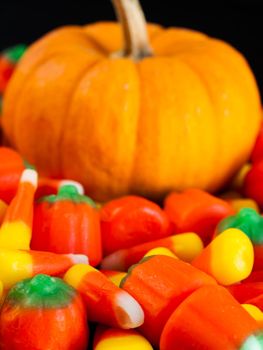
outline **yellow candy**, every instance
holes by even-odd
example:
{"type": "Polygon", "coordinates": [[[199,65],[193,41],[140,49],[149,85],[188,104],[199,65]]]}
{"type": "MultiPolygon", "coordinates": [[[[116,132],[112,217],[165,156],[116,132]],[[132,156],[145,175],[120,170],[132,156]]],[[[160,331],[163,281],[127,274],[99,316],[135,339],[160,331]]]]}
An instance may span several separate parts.
{"type": "Polygon", "coordinates": [[[118,287],[119,287],[122,280],[126,275],[126,273],[124,272],[120,272],[115,275],[109,276],[108,275],[109,281],[110,279],[112,283],[113,283],[118,287]]]}
{"type": "Polygon", "coordinates": [[[4,217],[7,207],[7,204],[3,201],[0,199],[0,224],[2,224],[4,217]]]}
{"type": "Polygon", "coordinates": [[[242,306],[255,320],[259,322],[263,322],[263,314],[261,310],[257,307],[255,305],[249,304],[242,304],[242,306]]]}
{"type": "Polygon", "coordinates": [[[147,257],[155,255],[163,255],[172,257],[178,259],[178,258],[172,251],[167,248],[163,247],[158,247],[154,248],[147,252],[144,256],[145,257],[147,257]]]}
{"type": "Polygon", "coordinates": [[[25,169],[22,174],[20,180],[17,192],[15,196],[6,210],[2,225],[0,229],[0,247],[8,249],[30,249],[30,244],[32,232],[32,223],[33,209],[34,195],[37,187],[38,175],[36,171],[32,169],[25,169]]]}
{"type": "Polygon", "coordinates": [[[4,223],[1,228],[0,231],[0,246],[1,248],[12,249],[29,249],[29,243],[31,239],[31,230],[24,222],[20,221],[21,222],[12,222],[4,223]]]}
{"type": "Polygon", "coordinates": [[[258,206],[256,202],[253,200],[249,198],[242,198],[238,199],[233,199],[229,201],[231,205],[237,214],[241,209],[246,208],[251,208],[255,210],[255,211],[259,213],[260,211],[258,206]]]}
{"type": "Polygon", "coordinates": [[[254,260],[254,252],[252,243],[245,233],[238,229],[232,228],[226,230],[217,236],[203,251],[193,262],[193,265],[211,275],[222,285],[230,285],[238,282],[248,277],[252,271],[254,260]]]}
{"type": "Polygon", "coordinates": [[[102,331],[100,331],[100,336],[93,349],[94,350],[153,350],[153,348],[149,342],[139,333],[133,330],[123,330],[112,328],[102,328],[102,331]]]}
{"type": "Polygon", "coordinates": [[[86,274],[92,272],[96,272],[97,270],[91,266],[89,265],[80,264],[76,264],[76,265],[72,267],[68,270],[64,276],[64,278],[65,282],[69,284],[73,287],[77,289],[81,281],[86,274]]]}
{"type": "Polygon", "coordinates": [[[16,283],[23,279],[32,277],[32,260],[30,256],[27,252],[23,251],[9,250],[4,250],[0,249],[0,279],[2,282],[5,289],[9,289],[16,283]]]}
{"type": "Polygon", "coordinates": [[[191,232],[184,233],[171,236],[170,237],[173,243],[174,249],[173,251],[178,258],[184,261],[188,262],[192,262],[194,258],[198,256],[204,248],[203,243],[200,237],[195,233],[191,232]]]}

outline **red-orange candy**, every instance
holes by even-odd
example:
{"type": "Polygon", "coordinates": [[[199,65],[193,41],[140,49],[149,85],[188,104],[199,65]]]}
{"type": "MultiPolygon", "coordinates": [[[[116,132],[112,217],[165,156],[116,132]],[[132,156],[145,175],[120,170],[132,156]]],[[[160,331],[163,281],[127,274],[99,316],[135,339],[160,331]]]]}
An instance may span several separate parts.
{"type": "Polygon", "coordinates": [[[248,337],[259,329],[258,323],[249,314],[231,295],[224,287],[213,285],[202,287],[195,291],[182,302],[172,314],[165,326],[161,337],[160,346],[160,350],[173,350],[178,349],[183,350],[225,350],[250,349],[246,347],[243,347],[248,337]]]}
{"type": "Polygon", "coordinates": [[[171,234],[171,227],[170,222],[165,212],[156,204],[142,197],[136,196],[126,196],[110,201],[101,208],[100,213],[102,238],[104,255],[107,255],[117,250],[134,246],[143,243],[163,238],[171,234]]]}
{"type": "Polygon", "coordinates": [[[131,267],[126,278],[121,282],[121,287],[132,295],[139,303],[143,309],[145,316],[144,324],[139,328],[143,335],[154,345],[158,346],[161,333],[168,319],[178,305],[189,295],[194,291],[204,285],[211,284],[216,284],[215,280],[211,277],[187,263],[171,257],[158,255],[150,257],[144,259],[138,264],[131,267]]]}
{"type": "Polygon", "coordinates": [[[88,256],[90,264],[94,266],[99,264],[102,256],[102,251],[100,227],[99,216],[94,202],[89,198],[79,193],[77,187],[72,184],[68,184],[61,187],[57,195],[50,195],[39,200],[35,207],[33,225],[33,234],[31,244],[32,249],[47,251],[64,254],[72,253],[75,254],[83,254],[88,256]]]}
{"type": "Polygon", "coordinates": [[[227,202],[208,193],[202,190],[196,189],[189,189],[181,193],[173,192],[166,197],[164,209],[172,222],[175,233],[190,232],[195,232],[199,234],[205,244],[207,244],[211,239],[215,228],[219,221],[225,217],[234,213],[233,208],[227,202]]]}
{"type": "Polygon", "coordinates": [[[27,279],[15,285],[9,292],[2,307],[0,317],[0,350],[86,350],[88,341],[88,330],[87,317],[83,302],[79,295],[74,289],[67,285],[60,279],[43,275],[39,275],[31,279],[27,279]]]}

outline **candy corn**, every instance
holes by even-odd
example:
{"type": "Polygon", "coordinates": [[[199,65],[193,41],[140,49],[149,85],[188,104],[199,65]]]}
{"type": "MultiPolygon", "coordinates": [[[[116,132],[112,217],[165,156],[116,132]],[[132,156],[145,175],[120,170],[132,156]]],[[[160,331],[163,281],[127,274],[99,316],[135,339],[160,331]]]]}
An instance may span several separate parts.
{"type": "Polygon", "coordinates": [[[93,350],[149,350],[153,350],[153,348],[149,342],[139,333],[134,330],[128,329],[130,330],[124,330],[113,328],[109,328],[102,326],[98,326],[96,330],[93,347],[93,350]]]}
{"type": "Polygon", "coordinates": [[[121,286],[124,290],[130,293],[139,303],[143,309],[145,317],[145,321],[140,328],[141,333],[155,346],[158,346],[161,333],[168,319],[178,305],[189,295],[195,290],[204,285],[211,284],[216,284],[215,280],[208,275],[185,262],[171,257],[160,255],[144,258],[139,264],[132,266],[129,270],[127,275],[122,281],[121,286]]]}
{"type": "Polygon", "coordinates": [[[109,270],[100,270],[104,275],[108,277],[111,282],[113,283],[118,287],[119,287],[122,280],[126,275],[126,273],[124,272],[109,270]]]}
{"type": "Polygon", "coordinates": [[[248,312],[238,303],[224,287],[213,285],[204,286],[195,291],[180,304],[175,310],[164,327],[160,343],[160,350],[171,350],[180,349],[195,350],[199,349],[220,350],[229,350],[254,349],[253,347],[249,348],[242,348],[248,340],[251,335],[257,339],[256,333],[260,328],[256,320],[250,316],[248,312]]]}
{"type": "Polygon", "coordinates": [[[178,259],[178,258],[172,251],[167,248],[163,247],[156,247],[158,248],[154,248],[147,252],[144,256],[145,257],[153,256],[155,255],[159,255],[170,256],[170,257],[178,259]]]}
{"type": "Polygon", "coordinates": [[[78,290],[82,295],[85,302],[90,320],[114,327],[126,329],[139,327],[144,322],[144,314],[138,302],[130,295],[116,286],[105,276],[101,272],[90,266],[79,264],[69,269],[65,275],[64,280],[78,290]]]}
{"type": "Polygon", "coordinates": [[[122,271],[126,271],[130,266],[140,261],[148,251],[157,247],[161,247],[168,248],[172,252],[179,258],[184,261],[191,262],[194,258],[200,254],[203,249],[203,244],[201,238],[197,234],[193,233],[183,233],[167,237],[162,239],[141,244],[127,249],[123,249],[115,252],[107,256],[103,259],[101,264],[102,268],[106,269],[110,269],[122,271]]]}
{"type": "Polygon", "coordinates": [[[222,285],[230,285],[238,282],[248,277],[252,270],[254,261],[254,252],[252,243],[245,233],[238,229],[231,228],[224,231],[211,242],[192,263],[193,266],[211,275],[222,285]]]}
{"type": "Polygon", "coordinates": [[[88,328],[86,311],[81,298],[75,290],[60,279],[43,275],[38,275],[31,279],[24,280],[15,285],[9,292],[6,297],[0,315],[0,343],[1,350],[32,350],[41,349],[56,350],[60,349],[71,350],[86,350],[88,343],[88,328]]]}
{"type": "Polygon", "coordinates": [[[29,249],[32,233],[33,206],[34,196],[35,191],[37,186],[37,174],[35,170],[27,169],[23,171],[16,196],[13,199],[11,203],[6,212],[3,223],[0,230],[0,248],[17,249],[29,249]]]}
{"type": "Polygon", "coordinates": [[[5,289],[8,289],[18,282],[26,278],[29,278],[41,273],[57,276],[66,272],[72,265],[79,263],[88,263],[87,257],[83,255],[75,255],[71,254],[65,255],[59,255],[54,253],[33,251],[11,250],[0,249],[0,279],[2,282],[5,289]]]}
{"type": "Polygon", "coordinates": [[[258,322],[261,327],[263,326],[263,313],[259,308],[254,305],[250,304],[242,304],[242,307],[258,322]]]}

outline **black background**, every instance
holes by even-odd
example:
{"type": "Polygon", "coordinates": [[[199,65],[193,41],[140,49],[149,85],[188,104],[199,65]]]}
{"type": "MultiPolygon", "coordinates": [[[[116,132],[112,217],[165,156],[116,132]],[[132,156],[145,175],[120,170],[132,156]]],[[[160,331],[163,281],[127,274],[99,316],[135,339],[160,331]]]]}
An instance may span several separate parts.
{"type": "MultiPolygon", "coordinates": [[[[198,0],[192,1],[162,0],[141,0],[148,21],[155,22],[167,26],[175,26],[186,27],[202,31],[211,36],[223,39],[231,44],[244,54],[253,69],[263,97],[263,13],[260,9],[263,1],[250,0],[222,1],[212,0],[208,1],[198,0]]],[[[102,20],[114,20],[115,16],[110,0],[76,0],[66,1],[50,0],[33,2],[25,0],[16,1],[10,0],[0,0],[0,49],[22,42],[28,44],[53,28],[67,24],[84,24],[102,20]]]]}

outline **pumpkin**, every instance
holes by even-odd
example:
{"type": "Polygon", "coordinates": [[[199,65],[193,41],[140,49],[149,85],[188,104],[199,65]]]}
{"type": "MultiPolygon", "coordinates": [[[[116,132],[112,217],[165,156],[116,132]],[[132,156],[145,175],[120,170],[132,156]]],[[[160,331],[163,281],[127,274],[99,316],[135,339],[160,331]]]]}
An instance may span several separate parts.
{"type": "Polygon", "coordinates": [[[43,174],[55,177],[64,177],[74,179],[84,184],[88,195],[97,200],[105,200],[130,193],[143,195],[153,199],[159,199],[173,189],[180,190],[190,187],[196,187],[210,191],[218,190],[237,170],[248,157],[253,146],[259,127],[261,117],[259,92],[253,75],[244,57],[228,44],[196,31],[178,28],[165,29],[160,26],[146,23],[138,2],[133,0],[113,0],[122,27],[116,23],[101,22],[84,26],[68,26],[56,29],[39,40],[28,49],[19,63],[6,91],[3,108],[3,128],[10,143],[43,174]]]}

